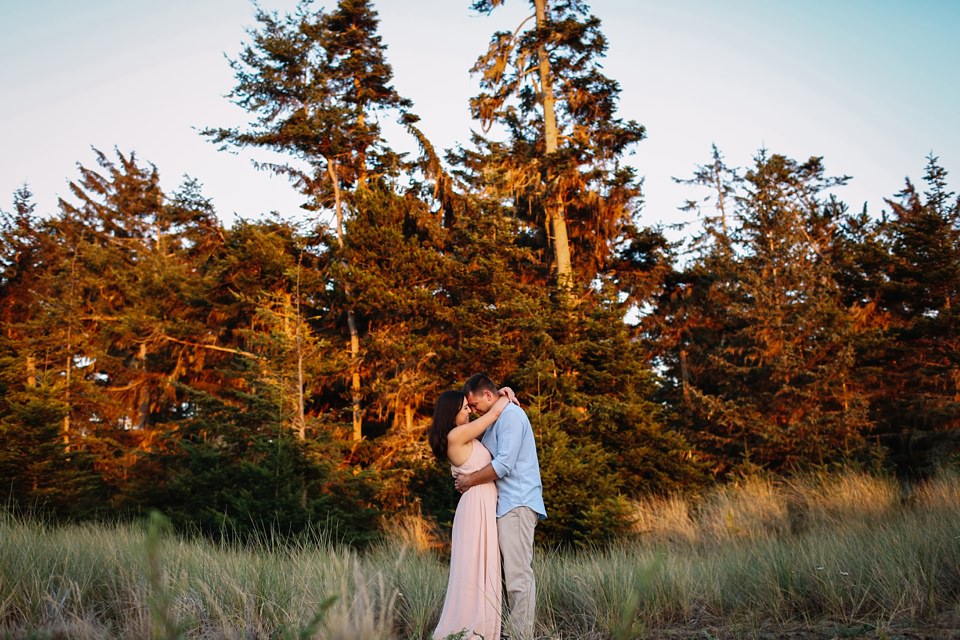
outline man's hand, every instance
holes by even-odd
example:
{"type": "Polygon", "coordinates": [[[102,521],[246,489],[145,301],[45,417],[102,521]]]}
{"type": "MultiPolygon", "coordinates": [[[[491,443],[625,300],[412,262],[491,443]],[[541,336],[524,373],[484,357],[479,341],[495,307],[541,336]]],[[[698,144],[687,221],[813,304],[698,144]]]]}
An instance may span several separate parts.
{"type": "Polygon", "coordinates": [[[476,475],[475,473],[463,474],[454,474],[455,482],[455,486],[458,492],[462,494],[473,485],[472,479],[476,475]]]}
{"type": "Polygon", "coordinates": [[[462,494],[473,486],[489,482],[493,482],[497,480],[497,475],[491,463],[479,470],[471,473],[463,474],[454,473],[456,489],[462,494]]]}

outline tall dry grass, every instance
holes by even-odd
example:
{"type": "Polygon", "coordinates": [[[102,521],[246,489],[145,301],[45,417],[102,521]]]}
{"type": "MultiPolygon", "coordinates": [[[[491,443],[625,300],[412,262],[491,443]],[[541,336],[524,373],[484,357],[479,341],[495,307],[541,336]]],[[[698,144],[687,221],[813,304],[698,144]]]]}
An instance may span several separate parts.
{"type": "MultiPolygon", "coordinates": [[[[650,627],[685,625],[698,620],[740,621],[748,627],[760,621],[782,623],[819,619],[879,628],[895,623],[930,621],[946,613],[960,619],[960,475],[951,472],[913,487],[903,487],[891,478],[856,473],[810,475],[781,481],[752,477],[727,485],[692,503],[678,498],[654,498],[638,503],[636,525],[640,541],[626,548],[630,559],[608,563],[606,567],[632,564],[653,571],[654,576],[644,592],[638,618],[650,627]]],[[[620,601],[633,603],[625,591],[620,601]]]]}
{"type": "MultiPolygon", "coordinates": [[[[945,616],[960,620],[960,475],[947,475],[914,487],[902,487],[890,479],[859,474],[809,476],[782,482],[750,477],[694,500],[678,498],[651,499],[636,504],[637,539],[600,549],[537,551],[538,632],[549,638],[649,638],[670,630],[674,637],[720,637],[717,628],[733,629],[729,636],[749,637],[762,630],[828,623],[845,628],[882,630],[910,624],[935,624],[945,616]]],[[[331,638],[429,638],[439,615],[447,579],[446,559],[435,549],[436,532],[415,517],[388,523],[383,542],[360,554],[319,534],[288,545],[266,538],[243,547],[180,538],[165,530],[161,519],[146,525],[53,525],[0,513],[0,638],[331,638]]]]}
{"type": "Polygon", "coordinates": [[[19,637],[36,632],[67,638],[266,638],[321,634],[323,638],[396,638],[394,624],[395,589],[380,572],[373,572],[355,551],[318,539],[281,547],[264,543],[245,548],[176,538],[154,523],[148,528],[125,525],[75,525],[55,527],[6,515],[0,521],[0,637],[19,637]]]}

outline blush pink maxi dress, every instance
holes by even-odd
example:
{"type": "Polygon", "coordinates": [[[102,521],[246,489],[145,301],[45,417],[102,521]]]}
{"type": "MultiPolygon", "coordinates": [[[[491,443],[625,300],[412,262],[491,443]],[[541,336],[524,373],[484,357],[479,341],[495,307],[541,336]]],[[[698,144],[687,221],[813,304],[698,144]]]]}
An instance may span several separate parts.
{"type": "MultiPolygon", "coordinates": [[[[432,638],[438,640],[467,631],[461,637],[472,640],[481,637],[487,640],[499,640],[501,627],[501,604],[502,600],[501,569],[496,517],[497,491],[495,483],[491,482],[472,487],[460,496],[453,523],[452,532],[450,571],[446,596],[441,616],[432,638]]],[[[455,472],[468,473],[484,468],[491,460],[490,452],[477,440],[473,440],[470,457],[463,465],[451,467],[455,472]]]]}

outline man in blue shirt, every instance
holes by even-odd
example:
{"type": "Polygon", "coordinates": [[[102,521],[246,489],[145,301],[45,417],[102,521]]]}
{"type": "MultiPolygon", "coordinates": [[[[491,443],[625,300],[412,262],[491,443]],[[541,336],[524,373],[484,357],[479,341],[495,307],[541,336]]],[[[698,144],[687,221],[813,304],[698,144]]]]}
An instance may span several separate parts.
{"type": "MultiPolygon", "coordinates": [[[[507,628],[524,640],[531,639],[534,631],[536,592],[535,578],[532,566],[534,533],[537,522],[547,517],[542,495],[542,485],[534,435],[528,417],[518,405],[510,404],[505,408],[496,422],[486,430],[481,441],[492,455],[492,462],[486,467],[470,474],[461,475],[456,478],[457,489],[462,492],[474,485],[495,480],[498,489],[497,524],[509,613],[507,628]]],[[[499,398],[498,388],[485,374],[474,374],[465,384],[463,390],[468,404],[472,411],[481,415],[486,413],[499,398]]]]}

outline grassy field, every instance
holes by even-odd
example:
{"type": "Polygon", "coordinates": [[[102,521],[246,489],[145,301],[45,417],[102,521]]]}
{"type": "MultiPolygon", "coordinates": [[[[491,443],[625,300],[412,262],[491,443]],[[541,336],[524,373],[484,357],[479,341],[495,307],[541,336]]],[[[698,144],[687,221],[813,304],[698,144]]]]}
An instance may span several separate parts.
{"type": "MultiPolygon", "coordinates": [[[[960,638],[960,478],[950,475],[908,489],[889,479],[862,475],[834,475],[777,483],[749,478],[696,500],[658,499],[636,505],[637,539],[611,548],[579,551],[538,550],[538,632],[545,638],[890,638],[960,638]]],[[[30,518],[0,514],[0,638],[68,639],[121,638],[297,638],[362,639],[428,638],[439,615],[446,583],[446,560],[434,550],[426,524],[409,519],[392,523],[384,542],[360,554],[319,535],[298,544],[274,544],[269,538],[244,547],[181,539],[166,532],[160,517],[144,525],[47,525],[30,518]]]]}

